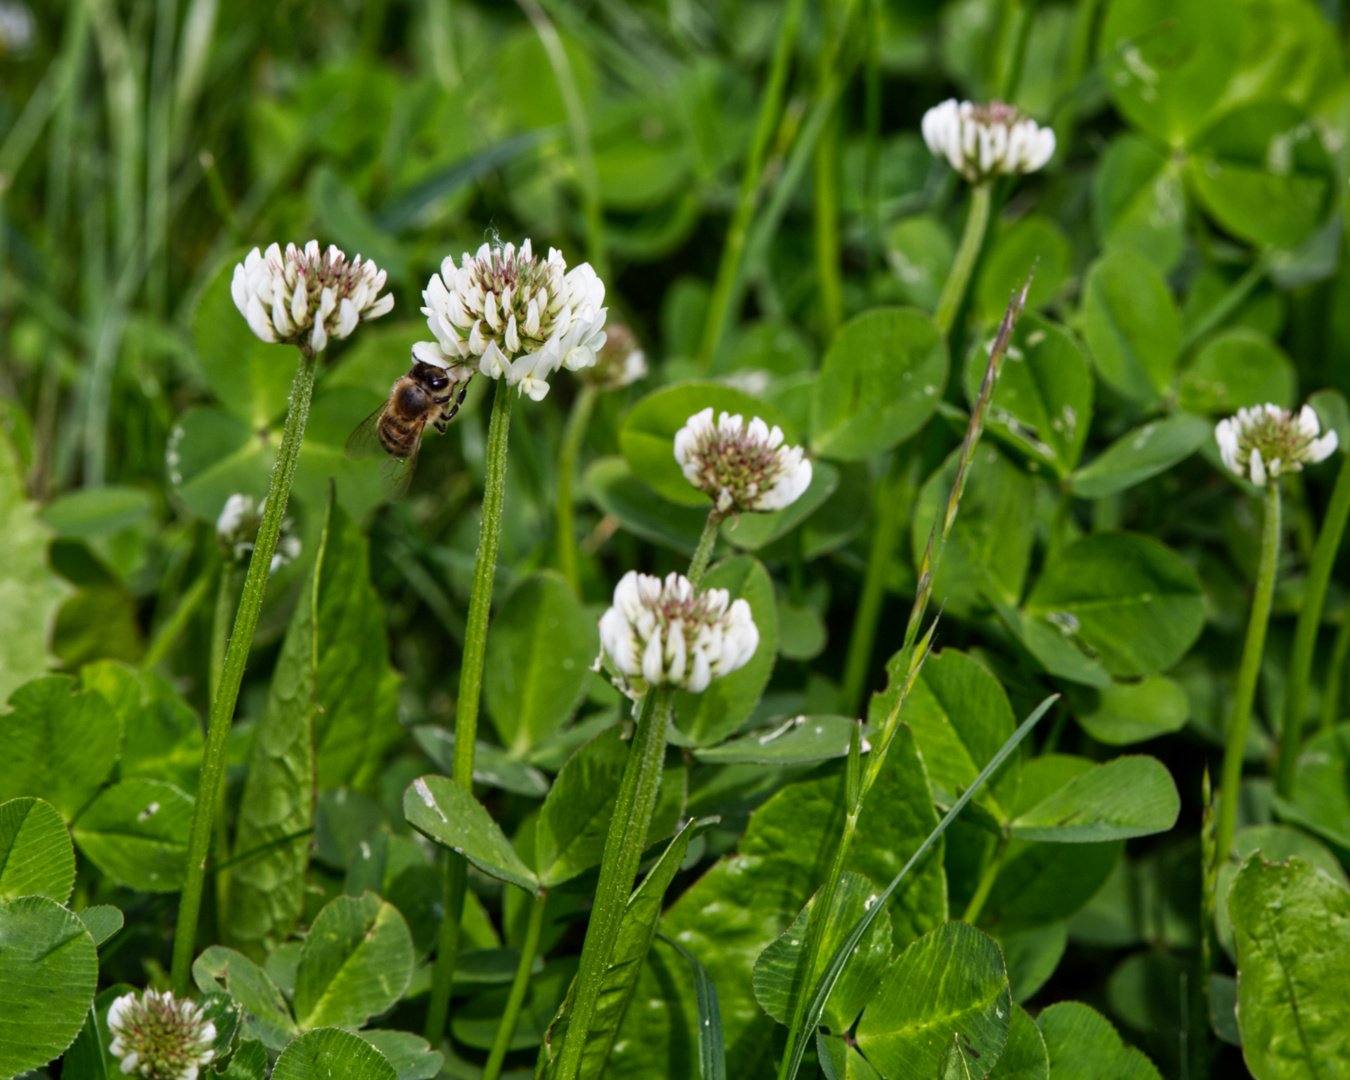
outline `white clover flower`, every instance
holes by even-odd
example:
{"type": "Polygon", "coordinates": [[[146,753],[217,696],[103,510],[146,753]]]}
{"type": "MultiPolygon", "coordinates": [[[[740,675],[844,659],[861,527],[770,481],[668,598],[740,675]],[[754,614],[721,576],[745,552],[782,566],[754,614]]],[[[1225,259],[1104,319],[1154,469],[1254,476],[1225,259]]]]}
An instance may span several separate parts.
{"type": "Polygon", "coordinates": [[[114,999],[107,1014],[107,1026],[113,1037],[109,1049],[112,1055],[121,1059],[121,1073],[138,1075],[153,1080],[197,1080],[199,1070],[212,1061],[217,1033],[214,1023],[206,1018],[201,1007],[186,999],[177,999],[172,992],[160,992],[148,989],[139,997],[133,992],[114,999]]]}
{"type": "Polygon", "coordinates": [[[322,253],[317,240],[311,240],[302,250],[289,243],[284,253],[275,242],[263,254],[255,247],[235,269],[231,287],[232,299],[257,337],[266,342],[304,345],[316,353],[325,349],[330,335],[340,339],[348,337],[359,322],[387,314],[395,304],[392,295],[379,296],[387,274],[359,255],[350,263],[343,252],[332,245],[322,253]]]}
{"type": "Polygon", "coordinates": [[[580,370],[579,377],[586,383],[602,390],[614,390],[623,388],[645,377],[648,371],[644,353],[636,337],[629,327],[621,324],[608,328],[604,346],[597,351],[595,364],[580,370]]]}
{"type": "Polygon", "coordinates": [[[689,483],[713,497],[719,513],[781,510],[796,501],[811,484],[812,466],[801,447],[783,445],[784,435],[778,425],[771,428],[757,416],[747,426],[740,415],[721,414],[715,425],[711,406],[690,417],[685,426],[674,435],[674,455],[689,483]]]}
{"type": "Polygon", "coordinates": [[[630,694],[641,695],[651,686],[668,685],[699,693],[706,689],[710,682],[743,667],[755,653],[760,637],[748,603],[743,598],[731,602],[726,589],[710,589],[697,594],[688,578],[672,572],[664,579],[629,571],[614,590],[613,604],[600,619],[601,657],[608,656],[617,670],[627,679],[630,694]]]}
{"type": "Polygon", "coordinates": [[[476,359],[479,371],[493,379],[506,378],[509,384],[538,402],[548,393],[548,377],[562,366],[574,371],[592,366],[605,340],[605,286],[588,263],[568,271],[560,251],[550,249],[547,261],[535,258],[528,238],[517,251],[513,244],[484,244],[474,257],[464,252],[460,267],[448,256],[423,292],[425,316],[436,342],[419,344],[418,359],[447,369],[467,359],[476,359]]]}
{"type": "Polygon", "coordinates": [[[19,57],[29,52],[35,43],[37,36],[37,20],[28,6],[8,0],[0,0],[0,56],[19,57]]]}
{"type": "MultiPolygon", "coordinates": [[[[252,496],[235,493],[228,498],[216,524],[217,539],[229,558],[238,566],[245,565],[251,557],[266,503],[266,498],[256,503],[252,496]]],[[[269,566],[269,574],[275,573],[279,568],[299,557],[301,550],[301,540],[292,534],[293,520],[287,517],[282,520],[281,532],[269,566]]]]}
{"type": "Polygon", "coordinates": [[[928,147],[935,156],[945,159],[969,182],[975,183],[998,176],[1034,172],[1042,168],[1053,155],[1056,143],[1053,129],[1041,127],[1013,106],[997,101],[981,105],[949,99],[925,112],[921,131],[928,147]]]}
{"type": "Polygon", "coordinates": [[[1239,409],[1236,416],[1219,421],[1214,433],[1225,467],[1238,476],[1247,478],[1258,487],[1264,487],[1268,477],[1275,479],[1286,473],[1301,471],[1304,463],[1317,463],[1329,457],[1339,445],[1334,429],[1319,437],[1320,426],[1316,413],[1306,404],[1297,415],[1274,404],[1239,409]]]}

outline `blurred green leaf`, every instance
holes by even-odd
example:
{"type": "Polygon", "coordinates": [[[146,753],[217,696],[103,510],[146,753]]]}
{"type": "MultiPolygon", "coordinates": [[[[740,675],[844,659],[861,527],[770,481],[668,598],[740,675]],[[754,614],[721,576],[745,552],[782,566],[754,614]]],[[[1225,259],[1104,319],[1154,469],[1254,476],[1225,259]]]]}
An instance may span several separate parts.
{"type": "Polygon", "coordinates": [[[75,817],[108,778],[118,758],[122,741],[121,723],[101,694],[76,691],[76,681],[70,676],[58,675],[36,679],[15,690],[9,698],[10,711],[0,716],[0,733],[7,750],[0,758],[0,800],[25,795],[39,795],[57,808],[68,820],[75,817]]]}
{"type": "Polygon", "coordinates": [[[1327,214],[1335,182],[1333,165],[1316,127],[1302,110],[1285,102],[1261,101],[1241,105],[1219,118],[1193,143],[1187,169],[1190,182],[1201,204],[1225,230],[1256,244],[1291,247],[1308,236],[1327,214]]]}
{"type": "Polygon", "coordinates": [[[80,539],[112,535],[132,526],[149,515],[153,505],[153,498],[150,493],[138,488],[122,487],[102,487],[77,490],[58,497],[42,510],[42,519],[62,537],[80,539]]]}
{"type": "Polygon", "coordinates": [[[1183,337],[1180,316],[1161,275],[1147,259],[1129,248],[1117,248],[1100,257],[1088,270],[1083,285],[1081,328],[1097,371],[1108,384],[1127,397],[1147,404],[1156,401],[1168,391],[1183,337]]]}
{"type": "Polygon", "coordinates": [[[1115,105],[1127,119],[1167,145],[1179,146],[1198,130],[1221,97],[1242,53],[1243,21],[1231,11],[1226,19],[1214,19],[1212,6],[1205,0],[1113,0],[1100,27],[1097,50],[1106,86],[1115,105]]]}
{"type": "Polygon", "coordinates": [[[1182,657],[1199,635],[1204,618],[1201,583],[1192,566],[1173,551],[1152,538],[1130,533],[1097,533],[1066,546],[1043,573],[1026,602],[1026,613],[1044,618],[1088,648],[1116,677],[1137,677],[1165,670],[1182,657]]]}
{"type": "Polygon", "coordinates": [[[1141,742],[1180,730],[1190,716],[1190,703],[1182,687],[1174,681],[1163,676],[1150,676],[1134,683],[1113,683],[1098,690],[1090,705],[1075,710],[1075,717],[1082,728],[1096,740],[1109,745],[1118,746],[1141,742]]]}
{"type": "Polygon", "coordinates": [[[1143,256],[1161,273],[1168,273],[1182,256],[1186,239],[1186,198],[1179,167],[1155,144],[1134,134],[1124,133],[1112,140],[1093,176],[1093,214],[1096,231],[1104,249],[1128,248],[1143,256]]]}
{"type": "Polygon", "coordinates": [[[1299,825],[1341,848],[1350,848],[1350,790],[1345,783],[1345,776],[1350,773],[1350,723],[1343,723],[1330,730],[1318,734],[1304,745],[1299,755],[1295,798],[1291,801],[1277,797],[1274,806],[1277,814],[1284,821],[1299,825]]]}
{"type": "Polygon", "coordinates": [[[169,782],[130,778],[105,789],[76,819],[72,832],[80,851],[104,873],[134,889],[151,892],[172,892],[182,888],[194,800],[169,782]]]}
{"type": "Polygon", "coordinates": [[[17,687],[47,670],[49,641],[61,603],[72,591],[69,585],[53,573],[48,564],[47,552],[51,533],[27,498],[19,465],[8,438],[0,434],[0,530],[5,537],[5,558],[0,564],[0,692],[0,700],[7,700],[17,687]]]}
{"type": "Polygon", "coordinates": [[[38,798],[26,797],[0,802],[0,904],[22,896],[43,895],[63,905],[69,898],[74,887],[75,869],[74,851],[62,817],[50,803],[38,798]]]}
{"type": "Polygon", "coordinates": [[[1059,921],[1038,927],[1004,933],[998,939],[1008,970],[1012,1000],[1019,1005],[1032,998],[1045,984],[1054,973],[1064,955],[1067,945],[1067,927],[1065,922],[1059,921]]]}
{"type": "Polygon", "coordinates": [[[935,309],[955,255],[955,243],[945,226],[935,217],[925,214],[902,218],[889,227],[885,235],[886,257],[898,283],[903,299],[930,314],[935,309]]]}
{"type": "Polygon", "coordinates": [[[1019,1004],[1013,1004],[1008,1041],[998,1061],[988,1075],[991,1080],[1049,1080],[1049,1059],[1044,1039],[1036,1023],[1019,1004]]]}
{"type": "MultiPolygon", "coordinates": [[[[500,747],[480,741],[475,745],[473,782],[536,798],[543,797],[549,791],[549,782],[546,776],[533,766],[512,757],[500,747]]],[[[455,740],[453,732],[434,725],[426,724],[413,728],[413,734],[419,745],[446,774],[452,771],[455,740]]]]}
{"type": "Polygon", "coordinates": [[[389,1061],[394,1068],[399,1080],[431,1080],[438,1075],[444,1062],[444,1055],[438,1051],[432,1051],[426,1040],[409,1032],[388,1030],[367,1030],[360,1032],[360,1038],[376,1047],[389,1061]]]}
{"type": "Polygon", "coordinates": [[[941,333],[928,315],[913,308],[876,308],[853,318],[838,331],[824,358],[813,402],[811,448],[824,457],[845,461],[861,460],[898,444],[919,429],[933,413],[945,388],[948,371],[947,349],[941,333]]]}
{"type": "Polygon", "coordinates": [[[95,945],[81,920],[53,900],[43,896],[25,896],[0,907],[0,1013],[0,1075],[14,1076],[37,1069],[61,1055],[79,1034],[92,1003],[97,983],[98,961],[95,945]]]}
{"type": "Polygon", "coordinates": [[[1244,407],[1273,403],[1287,408],[1293,406],[1297,387],[1297,374],[1289,357],[1264,335],[1248,328],[1235,328],[1222,332],[1207,341],[1194,360],[1181,374],[1179,401],[1182,407],[1193,412],[1217,414],[1231,414],[1244,407]]]}
{"type": "MultiPolygon", "coordinates": [[[[1015,329],[1011,349],[998,377],[987,423],[990,431],[1064,476],[1078,464],[1091,425],[1093,402],[1092,376],[1080,344],[1061,326],[1029,313],[1023,316],[1015,329]]],[[[970,352],[964,374],[967,401],[974,402],[988,367],[988,354],[983,348],[970,352]]]]}
{"type": "Polygon", "coordinates": [[[639,538],[687,554],[694,552],[706,520],[706,510],[673,504],[636,476],[623,457],[601,457],[590,464],[584,476],[584,485],[592,500],[604,513],[613,517],[621,527],[639,538]]]}
{"type": "Polygon", "coordinates": [[[847,756],[853,727],[858,723],[851,717],[836,715],[800,715],[769,727],[739,735],[717,745],[694,749],[693,756],[700,761],[720,764],[743,763],[778,765],[808,763],[847,756]]]}
{"type": "Polygon", "coordinates": [[[998,321],[1007,308],[1011,297],[1035,270],[1026,304],[1027,311],[1036,311],[1054,299],[1063,285],[1072,264],[1070,244],[1064,232],[1052,219],[1036,214],[1031,214],[996,232],[982,263],[974,291],[977,309],[987,321],[998,321]]]}
{"type": "Polygon", "coordinates": [[[122,779],[139,778],[168,780],[191,794],[195,792],[204,749],[202,725],[196,713],[168,683],[152,672],[139,672],[113,661],[102,661],[83,667],[80,672],[80,687],[100,692],[113,707],[124,733],[118,773],[122,779]]]}
{"type": "Polygon", "coordinates": [[[1209,421],[1191,414],[1179,412],[1169,417],[1150,422],[1120,438],[1072,476],[1071,483],[1074,494],[1084,498],[1096,499],[1115,494],[1163,472],[1185,459],[1212,437],[1213,427],[1209,421]]]}
{"type": "Polygon", "coordinates": [[[522,757],[564,725],[581,701],[590,667],[600,650],[596,620],[586,613],[571,586],[555,571],[538,571],[520,580],[506,597],[491,624],[484,673],[484,699],[500,740],[513,756],[522,757]]]}

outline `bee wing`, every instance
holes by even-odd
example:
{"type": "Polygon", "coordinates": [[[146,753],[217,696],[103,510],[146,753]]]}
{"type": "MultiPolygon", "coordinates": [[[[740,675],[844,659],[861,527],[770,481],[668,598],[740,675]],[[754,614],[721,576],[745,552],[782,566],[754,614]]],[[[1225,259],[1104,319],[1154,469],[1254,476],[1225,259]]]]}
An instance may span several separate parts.
{"type": "Polygon", "coordinates": [[[387,407],[387,401],[369,415],[352,433],[346,443],[345,454],[348,459],[358,459],[385,453],[378,435],[379,420],[387,407]]]}
{"type": "Polygon", "coordinates": [[[419,425],[415,436],[411,453],[405,457],[388,456],[381,468],[381,477],[385,493],[390,501],[398,501],[407,493],[415,471],[421,444],[424,425],[419,425]]]}

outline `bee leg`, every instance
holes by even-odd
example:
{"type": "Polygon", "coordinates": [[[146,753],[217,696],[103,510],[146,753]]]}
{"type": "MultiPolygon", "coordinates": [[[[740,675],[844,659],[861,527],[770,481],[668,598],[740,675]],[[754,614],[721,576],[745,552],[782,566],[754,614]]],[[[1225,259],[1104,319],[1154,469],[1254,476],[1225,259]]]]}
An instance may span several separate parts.
{"type": "Polygon", "coordinates": [[[451,395],[448,394],[442,397],[434,397],[433,402],[438,405],[442,405],[446,404],[450,401],[451,395]]]}
{"type": "Polygon", "coordinates": [[[440,433],[444,434],[448,428],[445,420],[435,421],[435,426],[440,433]]]}

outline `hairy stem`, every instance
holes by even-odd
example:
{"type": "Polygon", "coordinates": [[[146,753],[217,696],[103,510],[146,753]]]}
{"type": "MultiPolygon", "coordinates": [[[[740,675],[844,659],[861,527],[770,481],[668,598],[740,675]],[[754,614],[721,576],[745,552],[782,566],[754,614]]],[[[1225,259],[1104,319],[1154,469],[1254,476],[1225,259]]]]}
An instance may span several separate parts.
{"type": "MultiPolygon", "coordinates": [[[[467,617],[455,721],[455,746],[452,777],[465,791],[472,791],[475,745],[488,624],[497,561],[506,475],[510,420],[515,391],[504,378],[497,380],[486,451],[486,469],[479,538],[467,617]]],[[[449,851],[445,863],[445,899],[425,1031],[431,1046],[439,1047],[445,1028],[456,963],[467,873],[463,856],[449,851]]]]}
{"type": "Polygon", "coordinates": [[[579,596],[581,592],[579,552],[575,534],[574,503],[574,485],[578,456],[599,394],[593,386],[583,385],[575,398],[565,428],[559,454],[558,504],[556,521],[557,531],[558,560],[560,569],[579,596]]]}
{"type": "Polygon", "coordinates": [[[187,993],[214,815],[225,766],[226,747],[244,671],[267,586],[271,562],[278,541],[301,448],[314,385],[316,355],[303,345],[301,362],[294,381],[288,411],[264,509],[225,657],[219,687],[212,699],[205,749],[189,838],[185,876],[174,939],[171,985],[179,995],[187,993]]]}
{"type": "Polygon", "coordinates": [[[1345,455],[1313,554],[1304,589],[1288,671],[1283,708],[1283,724],[1280,739],[1276,791],[1284,799],[1293,799],[1296,782],[1296,768],[1307,704],[1311,667],[1327,591],[1333,567],[1350,513],[1350,455],[1345,455]]]}
{"type": "Polygon", "coordinates": [[[706,573],[724,515],[714,507],[709,513],[696,550],[692,558],[687,576],[692,585],[697,589],[706,573]]]}
{"type": "Polygon", "coordinates": [[[521,954],[505,1007],[482,1076],[482,1080],[497,1080],[516,1029],[520,1013],[529,984],[535,958],[537,954],[548,896],[546,892],[541,891],[532,902],[524,941],[521,947],[521,954]]]}
{"type": "Polygon", "coordinates": [[[604,850],[599,877],[576,978],[574,1005],[555,1075],[556,1080],[576,1080],[600,992],[645,845],[661,779],[668,725],[673,711],[673,688],[664,686],[650,690],[643,699],[604,850]]]}
{"type": "Polygon", "coordinates": [[[1275,583],[1280,541],[1281,513],[1279,481],[1272,477],[1266,490],[1264,505],[1265,516],[1257,584],[1250,615],[1227,734],[1215,835],[1214,871],[1230,859],[1241,783],[1243,762],[1251,713],[1258,679],[1275,583]]]}
{"type": "Polygon", "coordinates": [[[988,181],[972,186],[970,205],[961,241],[952,266],[940,296],[934,318],[943,335],[949,334],[964,300],[983,242],[990,215],[993,186],[988,181]]]}
{"type": "Polygon", "coordinates": [[[730,223],[720,260],[697,358],[701,366],[708,367],[719,344],[727,322],[734,285],[739,272],[748,232],[758,202],[765,158],[781,111],[785,85],[804,0],[787,0],[762,100],[754,138],[744,164],[737,204],[730,223]]]}

